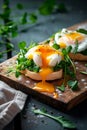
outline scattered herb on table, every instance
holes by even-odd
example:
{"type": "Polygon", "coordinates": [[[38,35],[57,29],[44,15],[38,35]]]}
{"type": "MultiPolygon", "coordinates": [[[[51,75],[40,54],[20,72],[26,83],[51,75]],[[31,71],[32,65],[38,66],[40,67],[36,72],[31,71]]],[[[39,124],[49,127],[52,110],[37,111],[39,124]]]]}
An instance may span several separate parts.
{"type": "Polygon", "coordinates": [[[57,86],[58,89],[63,92],[65,91],[65,85],[63,83],[61,86],[57,86]]]}
{"type": "Polygon", "coordinates": [[[78,86],[78,81],[76,79],[75,81],[69,80],[67,83],[70,88],[74,91],[75,90],[77,90],[78,86]]]}
{"type": "Polygon", "coordinates": [[[61,116],[53,116],[47,113],[46,111],[38,109],[36,109],[32,111],[36,114],[40,114],[48,117],[56,121],[61,124],[64,128],[73,129],[77,128],[76,127],[75,124],[71,122],[71,121],[66,119],[65,117],[61,116]]]}

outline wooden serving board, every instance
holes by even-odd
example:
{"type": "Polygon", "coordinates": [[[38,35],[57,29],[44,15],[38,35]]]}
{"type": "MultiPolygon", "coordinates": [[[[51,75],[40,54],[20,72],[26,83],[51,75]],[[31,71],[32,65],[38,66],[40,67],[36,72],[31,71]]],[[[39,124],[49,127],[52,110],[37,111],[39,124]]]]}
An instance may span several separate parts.
{"type": "MultiPolygon", "coordinates": [[[[81,74],[80,72],[81,70],[86,71],[87,69],[87,67],[85,67],[85,63],[87,63],[87,62],[83,62],[75,61],[76,68],[77,72],[77,79],[79,83],[78,85],[78,89],[77,91],[73,91],[69,88],[67,87],[65,88],[65,92],[56,91],[58,92],[58,97],[56,98],[54,98],[52,94],[45,93],[41,92],[39,92],[33,89],[34,85],[35,86],[36,81],[24,76],[22,76],[18,78],[15,77],[14,73],[8,73],[9,67],[14,66],[15,69],[16,58],[17,56],[14,57],[0,64],[0,80],[4,81],[5,82],[10,85],[10,86],[14,88],[22,91],[28,94],[33,95],[33,96],[41,101],[45,102],[46,104],[50,104],[52,106],[56,108],[60,108],[62,110],[69,110],[81,102],[85,99],[87,98],[87,75],[81,74]]],[[[87,22],[83,22],[85,23],[78,24],[68,28],[73,30],[79,28],[86,28],[87,30],[87,22]]],[[[57,85],[59,84],[61,80],[58,80],[54,81],[50,81],[54,84],[57,85]]]]}

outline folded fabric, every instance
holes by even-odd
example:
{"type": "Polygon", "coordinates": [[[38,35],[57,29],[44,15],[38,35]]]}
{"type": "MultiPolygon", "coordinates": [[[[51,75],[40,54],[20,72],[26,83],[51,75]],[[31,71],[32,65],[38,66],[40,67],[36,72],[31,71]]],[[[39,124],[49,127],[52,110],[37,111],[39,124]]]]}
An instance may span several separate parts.
{"type": "Polygon", "coordinates": [[[23,109],[27,96],[27,95],[20,91],[14,89],[9,86],[5,83],[1,81],[0,82],[0,130],[10,122],[11,122],[12,119],[23,109]]]}

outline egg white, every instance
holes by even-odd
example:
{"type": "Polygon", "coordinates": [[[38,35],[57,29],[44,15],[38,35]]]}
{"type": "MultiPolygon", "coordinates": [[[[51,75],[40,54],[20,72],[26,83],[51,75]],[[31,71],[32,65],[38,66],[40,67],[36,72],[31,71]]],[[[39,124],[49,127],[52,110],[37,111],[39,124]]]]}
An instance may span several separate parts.
{"type": "MultiPolygon", "coordinates": [[[[36,51],[38,47],[36,46],[32,48],[25,54],[25,56],[28,60],[30,55],[31,56],[32,54],[32,58],[34,62],[37,66],[42,67],[43,65],[42,57],[41,56],[41,52],[34,52],[36,51]]],[[[54,67],[58,62],[59,64],[62,59],[62,56],[58,54],[51,54],[51,55],[46,57],[47,62],[48,60],[48,66],[50,67],[54,67]]]]}

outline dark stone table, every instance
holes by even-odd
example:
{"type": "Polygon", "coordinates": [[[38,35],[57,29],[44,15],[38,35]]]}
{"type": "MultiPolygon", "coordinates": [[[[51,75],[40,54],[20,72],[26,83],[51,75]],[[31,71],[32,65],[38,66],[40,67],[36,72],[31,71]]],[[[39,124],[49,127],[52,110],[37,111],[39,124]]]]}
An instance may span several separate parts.
{"type": "MultiPolygon", "coordinates": [[[[42,41],[46,39],[54,33],[59,29],[68,27],[81,22],[87,20],[87,1],[85,0],[59,0],[58,3],[62,2],[65,3],[66,7],[68,11],[67,13],[57,13],[46,16],[41,16],[43,15],[38,14],[37,8],[40,6],[43,1],[43,0],[39,1],[41,0],[18,0],[13,1],[9,0],[11,1],[11,6],[14,11],[13,14],[20,15],[21,15],[21,13],[17,13],[19,12],[15,9],[16,3],[23,3],[24,7],[24,11],[26,11],[29,13],[37,11],[36,12],[38,16],[38,20],[37,23],[23,26],[20,26],[19,33],[19,36],[11,40],[14,44],[16,52],[17,51],[19,51],[17,44],[18,42],[22,41],[26,41],[28,45],[31,42],[29,41],[34,41],[38,42],[42,41]],[[20,30],[25,28],[28,30],[25,32],[21,32],[20,30]]],[[[39,108],[46,108],[48,112],[49,113],[57,116],[60,115],[64,116],[69,119],[75,122],[78,130],[86,130],[87,128],[87,100],[86,100],[68,112],[63,112],[49,106],[41,102],[36,100],[30,95],[29,95],[24,108],[22,112],[18,114],[15,118],[9,125],[4,128],[4,130],[45,130],[49,129],[50,130],[63,130],[63,128],[58,123],[53,120],[46,117],[41,116],[37,116],[32,112],[32,108],[34,107],[39,108]]],[[[0,9],[1,11],[2,0],[0,0],[0,9]]],[[[5,56],[2,60],[2,61],[6,59],[5,56]]],[[[13,55],[15,55],[16,54],[14,50],[13,55]]]]}

